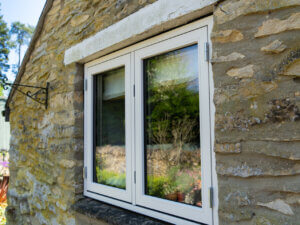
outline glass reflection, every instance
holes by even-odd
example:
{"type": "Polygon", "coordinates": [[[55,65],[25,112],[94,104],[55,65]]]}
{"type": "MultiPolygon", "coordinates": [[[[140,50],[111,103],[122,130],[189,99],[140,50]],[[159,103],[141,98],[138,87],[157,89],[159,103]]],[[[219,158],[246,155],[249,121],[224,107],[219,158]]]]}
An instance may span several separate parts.
{"type": "Polygon", "coordinates": [[[199,90],[197,50],[197,45],[193,45],[144,60],[144,86],[145,106],[144,110],[145,114],[145,138],[146,178],[145,180],[146,186],[145,194],[161,198],[201,207],[202,206],[201,191],[201,171],[200,148],[199,105],[199,90]]]}
{"type": "Polygon", "coordinates": [[[124,189],[126,188],[126,177],[125,142],[125,80],[124,82],[125,74],[125,68],[124,67],[116,69],[95,76],[95,125],[96,123],[95,129],[94,174],[94,182],[124,189]]]}

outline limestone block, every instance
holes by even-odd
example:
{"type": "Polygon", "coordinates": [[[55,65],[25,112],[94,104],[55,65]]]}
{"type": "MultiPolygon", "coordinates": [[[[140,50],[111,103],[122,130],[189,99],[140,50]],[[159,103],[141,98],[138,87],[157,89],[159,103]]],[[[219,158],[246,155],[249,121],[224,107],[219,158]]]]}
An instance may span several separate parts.
{"type": "Polygon", "coordinates": [[[242,40],[243,40],[244,36],[243,35],[240,31],[236,30],[221,30],[223,31],[214,32],[211,34],[211,38],[213,42],[221,43],[236,42],[242,40]]]}
{"type": "Polygon", "coordinates": [[[242,78],[249,78],[253,77],[254,73],[253,67],[255,66],[252,65],[247,65],[247,66],[240,68],[233,68],[229,70],[228,70],[226,74],[231,77],[242,78]]]}
{"type": "Polygon", "coordinates": [[[214,54],[212,58],[212,62],[216,63],[227,62],[234,61],[245,58],[245,56],[244,55],[237,52],[234,52],[226,56],[217,56],[217,54],[214,54]]]}
{"type": "Polygon", "coordinates": [[[236,0],[232,1],[227,1],[224,3],[219,5],[219,6],[214,13],[217,24],[222,24],[229,21],[233,20],[242,15],[246,15],[257,12],[261,12],[273,10],[286,7],[300,5],[300,4],[299,0],[275,0],[277,1],[271,0],[236,0]]]}
{"type": "Polygon", "coordinates": [[[294,61],[289,65],[288,65],[284,71],[283,70],[282,75],[291,76],[295,76],[300,77],[300,59],[294,61]]]}
{"type": "Polygon", "coordinates": [[[294,213],[290,206],[287,203],[280,199],[276,199],[276,200],[271,202],[265,203],[258,202],[257,205],[269,208],[280,212],[281,213],[288,215],[294,215],[294,213]]]}
{"type": "Polygon", "coordinates": [[[256,225],[272,225],[273,223],[268,219],[264,217],[260,216],[258,217],[257,217],[256,221],[256,225]]]}
{"type": "Polygon", "coordinates": [[[80,14],[82,15],[75,16],[71,21],[71,26],[74,27],[75,27],[85,22],[90,16],[86,14],[80,14]]]}
{"type": "Polygon", "coordinates": [[[276,19],[271,19],[264,22],[263,22],[262,26],[258,28],[258,32],[255,35],[255,37],[262,37],[270,35],[279,33],[290,30],[295,30],[300,29],[300,13],[294,13],[288,18],[284,20],[276,19]]]}
{"type": "Polygon", "coordinates": [[[68,169],[73,168],[76,164],[76,162],[72,160],[68,160],[64,159],[59,162],[60,166],[66,168],[70,168],[68,169]]]}
{"type": "Polygon", "coordinates": [[[221,175],[237,177],[249,177],[274,176],[272,177],[295,175],[300,174],[300,165],[296,161],[288,160],[284,160],[279,158],[263,157],[260,155],[254,154],[256,155],[243,153],[234,156],[234,157],[230,155],[218,154],[218,158],[219,162],[217,164],[217,173],[221,175]]]}
{"type": "Polygon", "coordinates": [[[281,42],[282,41],[276,40],[272,42],[266,46],[262,47],[261,50],[262,51],[266,53],[276,53],[274,54],[282,52],[288,47],[281,42]]]}
{"type": "Polygon", "coordinates": [[[215,152],[222,153],[240,153],[241,151],[241,144],[239,143],[233,144],[228,143],[224,144],[216,144],[215,147],[215,152]]]}

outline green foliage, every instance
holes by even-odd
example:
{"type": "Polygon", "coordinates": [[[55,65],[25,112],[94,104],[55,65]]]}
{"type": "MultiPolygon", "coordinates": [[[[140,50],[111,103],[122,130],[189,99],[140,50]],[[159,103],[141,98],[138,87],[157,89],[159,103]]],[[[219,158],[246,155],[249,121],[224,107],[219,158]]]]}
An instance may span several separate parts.
{"type": "Polygon", "coordinates": [[[177,178],[175,184],[176,182],[176,186],[179,192],[183,193],[187,193],[188,192],[192,189],[195,182],[193,178],[194,177],[192,177],[185,173],[180,174],[177,178]]]}
{"type": "Polygon", "coordinates": [[[115,187],[123,189],[127,188],[126,187],[126,175],[125,173],[119,174],[118,173],[106,170],[101,170],[100,168],[96,167],[96,171],[97,181],[98,183],[115,187]]]}
{"type": "MultiPolygon", "coordinates": [[[[191,51],[187,49],[183,49],[163,55],[156,56],[145,61],[147,91],[146,95],[147,99],[146,117],[148,121],[147,124],[148,140],[157,144],[170,143],[174,140],[174,130],[182,125],[183,122],[193,122],[193,126],[194,130],[198,130],[199,126],[199,100],[198,79],[197,72],[190,68],[189,61],[183,54],[184,51],[191,51]]],[[[194,142],[198,142],[198,137],[194,136],[189,141],[194,142]]],[[[193,136],[190,133],[189,136],[193,136]]],[[[188,126],[188,124],[183,125],[188,126]]]]}
{"type": "MultiPolygon", "coordinates": [[[[3,17],[4,16],[0,15],[0,77],[5,77],[5,74],[4,74],[9,68],[8,60],[8,56],[10,51],[10,39],[9,30],[6,23],[3,19],[3,17]]],[[[4,95],[3,94],[3,89],[4,88],[0,87],[0,96],[4,95]]]]}
{"type": "Polygon", "coordinates": [[[163,176],[147,176],[147,194],[152,196],[161,197],[159,198],[164,198],[165,194],[165,188],[169,183],[170,182],[168,178],[163,176]]]}
{"type": "Polygon", "coordinates": [[[21,58],[21,47],[24,45],[28,45],[29,42],[31,38],[35,28],[34,27],[30,25],[26,25],[20,22],[13,22],[11,26],[10,33],[15,38],[13,42],[12,48],[16,49],[16,50],[18,54],[18,59],[17,70],[12,71],[15,73],[19,72],[18,71],[19,66],[20,68],[21,58]]]}

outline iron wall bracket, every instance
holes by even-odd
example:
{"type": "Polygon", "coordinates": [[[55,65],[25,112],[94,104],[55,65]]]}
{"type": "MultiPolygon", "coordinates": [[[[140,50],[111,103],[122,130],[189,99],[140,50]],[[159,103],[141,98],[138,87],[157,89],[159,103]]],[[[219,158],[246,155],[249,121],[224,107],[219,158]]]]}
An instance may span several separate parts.
{"type": "Polygon", "coordinates": [[[46,87],[35,86],[22,84],[16,83],[8,83],[7,80],[9,80],[5,77],[1,77],[0,80],[1,85],[5,91],[6,90],[7,90],[9,86],[19,92],[37,102],[45,106],[45,109],[47,109],[48,105],[48,98],[49,86],[50,86],[49,82],[46,83],[46,87]],[[20,89],[20,87],[23,87],[35,89],[36,91],[33,92],[29,91],[25,92],[20,89]]]}

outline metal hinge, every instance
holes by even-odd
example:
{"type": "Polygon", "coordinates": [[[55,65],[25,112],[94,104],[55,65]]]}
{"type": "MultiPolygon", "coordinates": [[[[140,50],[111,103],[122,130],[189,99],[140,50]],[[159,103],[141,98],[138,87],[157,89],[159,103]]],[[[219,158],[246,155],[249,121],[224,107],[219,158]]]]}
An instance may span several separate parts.
{"type": "Polygon", "coordinates": [[[85,91],[87,91],[87,87],[88,89],[87,85],[88,87],[87,80],[86,78],[84,81],[84,87],[85,91]]]}
{"type": "Polygon", "coordinates": [[[133,97],[135,97],[135,85],[133,85],[133,97]]]}
{"type": "Polygon", "coordinates": [[[213,208],[213,189],[211,186],[209,189],[209,194],[210,208],[213,208]]]}
{"type": "Polygon", "coordinates": [[[134,182],[136,185],[136,171],[134,171],[134,182]]]}
{"type": "Polygon", "coordinates": [[[83,178],[86,179],[87,177],[87,167],[84,167],[83,170],[83,178]]]}
{"type": "Polygon", "coordinates": [[[205,59],[208,63],[209,61],[210,54],[209,43],[207,42],[205,42],[205,47],[204,45],[205,51],[205,59]]]}

